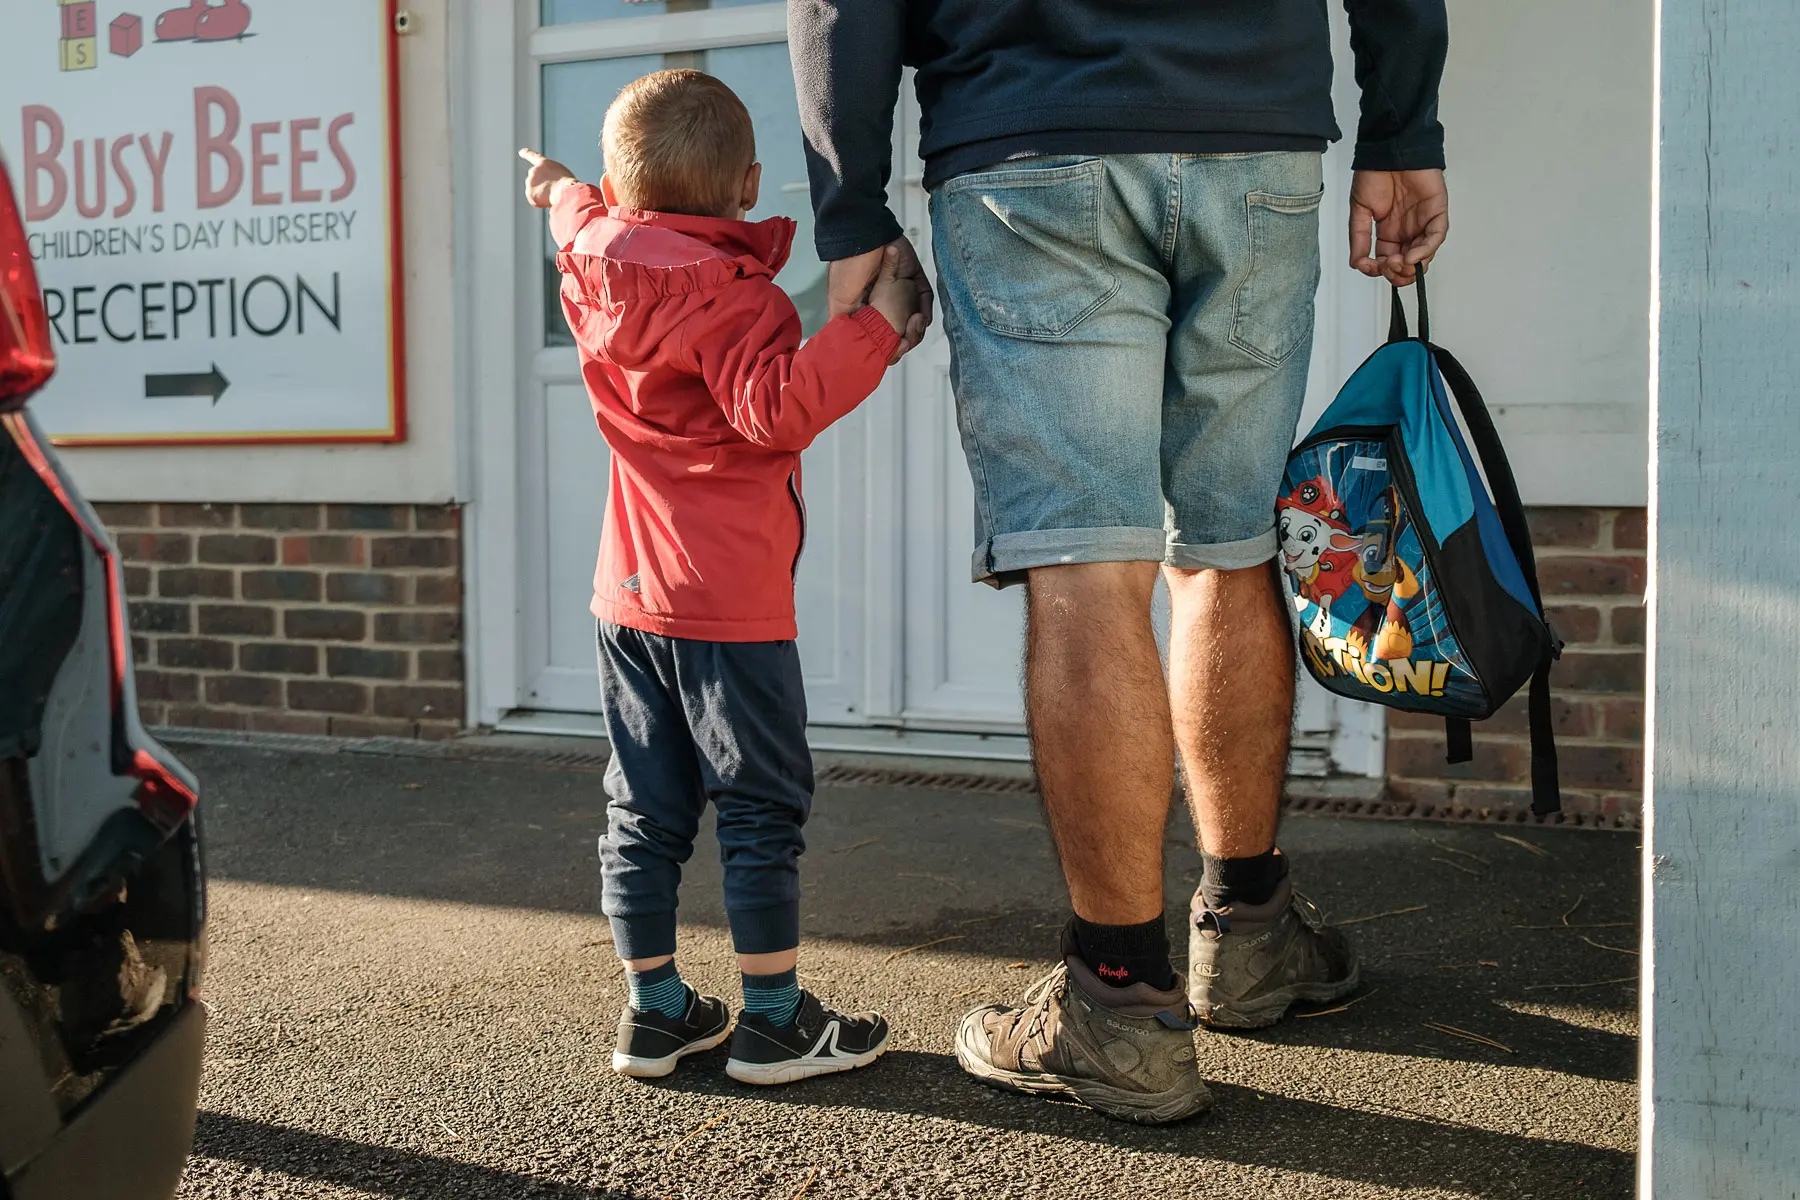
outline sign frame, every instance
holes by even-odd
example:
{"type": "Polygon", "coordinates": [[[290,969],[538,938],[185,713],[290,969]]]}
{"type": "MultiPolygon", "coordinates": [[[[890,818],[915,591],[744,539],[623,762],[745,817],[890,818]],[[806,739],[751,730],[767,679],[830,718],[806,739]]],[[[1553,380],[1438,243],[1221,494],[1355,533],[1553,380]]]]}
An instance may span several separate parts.
{"type": "Polygon", "coordinates": [[[382,114],[385,125],[382,160],[387,192],[387,253],[388,403],[386,428],[342,431],[296,430],[55,435],[49,439],[57,447],[200,447],[244,445],[291,445],[397,444],[407,440],[405,270],[400,67],[400,0],[383,0],[378,7],[382,24],[383,95],[382,114]]]}

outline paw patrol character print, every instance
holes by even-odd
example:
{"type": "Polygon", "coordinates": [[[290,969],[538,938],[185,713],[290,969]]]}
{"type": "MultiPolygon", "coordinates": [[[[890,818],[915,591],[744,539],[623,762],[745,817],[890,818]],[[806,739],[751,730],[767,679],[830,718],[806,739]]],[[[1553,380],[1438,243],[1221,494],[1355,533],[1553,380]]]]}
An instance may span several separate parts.
{"type": "Polygon", "coordinates": [[[1278,529],[1283,570],[1288,574],[1296,596],[1319,606],[1327,618],[1333,602],[1357,585],[1352,573],[1357,562],[1343,507],[1328,481],[1322,477],[1299,483],[1289,495],[1278,499],[1278,529]]]}
{"type": "Polygon", "coordinates": [[[1398,601],[1416,596],[1421,588],[1414,572],[1397,553],[1397,544],[1407,519],[1394,488],[1383,489],[1364,528],[1355,535],[1333,534],[1333,547],[1352,550],[1356,558],[1350,575],[1370,606],[1353,623],[1346,639],[1354,654],[1369,660],[1403,660],[1411,657],[1415,642],[1410,622],[1398,601]]]}

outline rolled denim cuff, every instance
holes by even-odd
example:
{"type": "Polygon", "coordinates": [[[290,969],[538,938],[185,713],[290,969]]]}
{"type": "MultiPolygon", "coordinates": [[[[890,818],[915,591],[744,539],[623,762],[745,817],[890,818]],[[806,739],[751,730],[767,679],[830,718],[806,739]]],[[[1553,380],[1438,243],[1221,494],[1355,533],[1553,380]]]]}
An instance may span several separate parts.
{"type": "Polygon", "coordinates": [[[1170,567],[1189,570],[1236,570],[1256,566],[1273,558],[1279,548],[1276,530],[1272,527],[1260,535],[1238,541],[1198,545],[1169,542],[1165,561],[1170,567]]]}
{"type": "Polygon", "coordinates": [[[1145,561],[1160,562],[1164,558],[1166,534],[1161,528],[1107,527],[1046,530],[1001,534],[988,539],[976,547],[972,561],[972,580],[1003,587],[1022,581],[1027,570],[1051,566],[1107,562],[1145,561]]]}

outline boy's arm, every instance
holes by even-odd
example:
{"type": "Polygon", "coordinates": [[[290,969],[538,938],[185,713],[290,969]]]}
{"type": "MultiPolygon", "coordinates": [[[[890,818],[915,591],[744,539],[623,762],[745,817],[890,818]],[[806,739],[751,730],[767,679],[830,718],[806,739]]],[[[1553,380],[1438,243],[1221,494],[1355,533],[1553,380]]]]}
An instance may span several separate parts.
{"type": "Polygon", "coordinates": [[[572,181],[561,184],[555,191],[548,211],[550,232],[557,248],[564,251],[569,249],[578,233],[590,222],[604,214],[607,206],[600,188],[593,185],[572,181]]]}
{"type": "Polygon", "coordinates": [[[877,387],[900,340],[892,325],[872,306],[833,319],[802,346],[798,315],[771,281],[743,289],[747,299],[718,314],[699,338],[690,337],[682,353],[699,372],[733,428],[751,443],[773,450],[802,451],[825,429],[857,407],[877,387]]]}

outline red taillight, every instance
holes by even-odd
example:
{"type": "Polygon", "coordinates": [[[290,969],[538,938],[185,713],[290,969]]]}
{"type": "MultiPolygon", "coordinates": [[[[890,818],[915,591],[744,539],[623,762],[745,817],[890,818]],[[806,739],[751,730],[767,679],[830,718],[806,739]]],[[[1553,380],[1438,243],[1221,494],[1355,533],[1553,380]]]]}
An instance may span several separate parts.
{"type": "Polygon", "coordinates": [[[45,310],[11,184],[4,163],[0,161],[0,411],[15,409],[50,378],[56,367],[45,310]]]}

